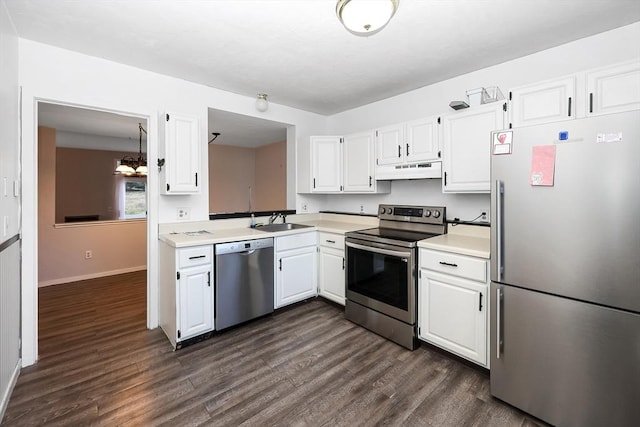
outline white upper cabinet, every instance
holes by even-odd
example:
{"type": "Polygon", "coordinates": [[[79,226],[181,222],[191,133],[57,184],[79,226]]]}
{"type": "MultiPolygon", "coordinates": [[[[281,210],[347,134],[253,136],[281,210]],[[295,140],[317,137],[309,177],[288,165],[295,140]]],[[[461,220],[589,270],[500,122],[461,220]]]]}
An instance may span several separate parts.
{"type": "Polygon", "coordinates": [[[380,128],[376,131],[377,147],[377,165],[393,165],[402,163],[404,158],[402,153],[402,147],[404,144],[404,124],[398,124],[380,128]]]}
{"type": "Polygon", "coordinates": [[[365,132],[345,136],[343,140],[343,191],[348,192],[374,192],[376,184],[374,177],[374,165],[375,153],[372,132],[365,132]]]}
{"type": "Polygon", "coordinates": [[[622,64],[591,71],[586,73],[586,81],[587,91],[586,95],[587,103],[587,116],[593,116],[640,109],[640,60],[628,63],[622,64]]]}
{"type": "Polygon", "coordinates": [[[345,136],[311,136],[312,175],[311,179],[312,187],[312,192],[321,193],[387,193],[391,190],[389,183],[377,183],[374,174],[375,149],[373,131],[356,133],[345,136]]]}
{"type": "Polygon", "coordinates": [[[460,111],[442,118],[442,130],[443,152],[442,168],[443,172],[442,188],[444,193],[490,193],[490,134],[492,130],[504,129],[504,119],[506,103],[498,102],[460,111]]]}
{"type": "Polygon", "coordinates": [[[339,136],[311,136],[312,174],[312,192],[338,192],[342,191],[342,138],[339,136]]]}
{"type": "Polygon", "coordinates": [[[438,135],[438,117],[426,118],[379,128],[376,132],[378,156],[377,157],[377,165],[396,165],[406,163],[411,163],[425,161],[436,161],[440,160],[439,154],[438,135]]]}
{"type": "Polygon", "coordinates": [[[405,162],[434,161],[440,160],[438,138],[438,127],[439,117],[431,117],[431,118],[415,120],[406,123],[406,127],[405,162]]]}
{"type": "Polygon", "coordinates": [[[576,78],[573,76],[515,88],[510,91],[510,122],[512,127],[519,127],[554,122],[575,118],[575,106],[576,78]]]}
{"type": "Polygon", "coordinates": [[[199,122],[197,118],[174,113],[166,113],[164,162],[163,168],[165,180],[165,185],[161,189],[164,194],[190,194],[199,193],[200,189],[199,174],[201,159],[199,128],[199,122]]]}
{"type": "Polygon", "coordinates": [[[573,75],[512,89],[509,94],[510,104],[510,127],[519,127],[568,120],[576,118],[622,112],[640,109],[640,61],[636,60],[578,73],[573,75]]]}

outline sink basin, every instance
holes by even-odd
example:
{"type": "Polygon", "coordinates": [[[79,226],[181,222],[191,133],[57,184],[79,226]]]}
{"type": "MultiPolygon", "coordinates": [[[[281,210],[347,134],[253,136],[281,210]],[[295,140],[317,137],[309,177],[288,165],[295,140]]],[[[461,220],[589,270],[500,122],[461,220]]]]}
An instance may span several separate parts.
{"type": "Polygon", "coordinates": [[[308,228],[313,226],[290,223],[281,223],[275,224],[268,224],[256,227],[256,230],[268,232],[274,232],[285,231],[304,228],[308,228]]]}

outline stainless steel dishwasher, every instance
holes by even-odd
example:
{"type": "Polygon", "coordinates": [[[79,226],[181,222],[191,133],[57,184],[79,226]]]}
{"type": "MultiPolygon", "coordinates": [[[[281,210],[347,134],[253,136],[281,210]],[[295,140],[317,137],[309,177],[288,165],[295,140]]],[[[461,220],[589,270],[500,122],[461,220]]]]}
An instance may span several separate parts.
{"type": "Polygon", "coordinates": [[[274,311],[274,257],[273,238],[260,239],[220,244],[215,245],[215,330],[221,330],[264,315],[274,311]]]}

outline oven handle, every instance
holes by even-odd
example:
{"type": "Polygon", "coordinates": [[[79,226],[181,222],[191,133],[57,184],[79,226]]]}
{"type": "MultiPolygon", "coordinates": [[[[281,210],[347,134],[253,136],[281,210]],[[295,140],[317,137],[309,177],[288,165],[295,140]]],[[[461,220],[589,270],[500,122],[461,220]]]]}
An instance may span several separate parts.
{"type": "Polygon", "coordinates": [[[386,255],[399,257],[404,258],[408,258],[412,255],[410,252],[400,251],[396,251],[358,244],[350,242],[346,242],[345,245],[348,247],[381,254],[386,255]]]}

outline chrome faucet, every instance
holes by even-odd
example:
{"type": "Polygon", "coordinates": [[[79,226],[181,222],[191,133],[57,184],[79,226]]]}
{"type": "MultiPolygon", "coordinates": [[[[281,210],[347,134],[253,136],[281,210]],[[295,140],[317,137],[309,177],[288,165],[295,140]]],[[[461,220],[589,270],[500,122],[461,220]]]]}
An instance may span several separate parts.
{"type": "Polygon", "coordinates": [[[279,213],[274,213],[270,216],[269,220],[269,224],[273,224],[277,219],[278,217],[282,217],[283,221],[284,224],[285,220],[285,216],[282,213],[278,212],[279,213]]]}

